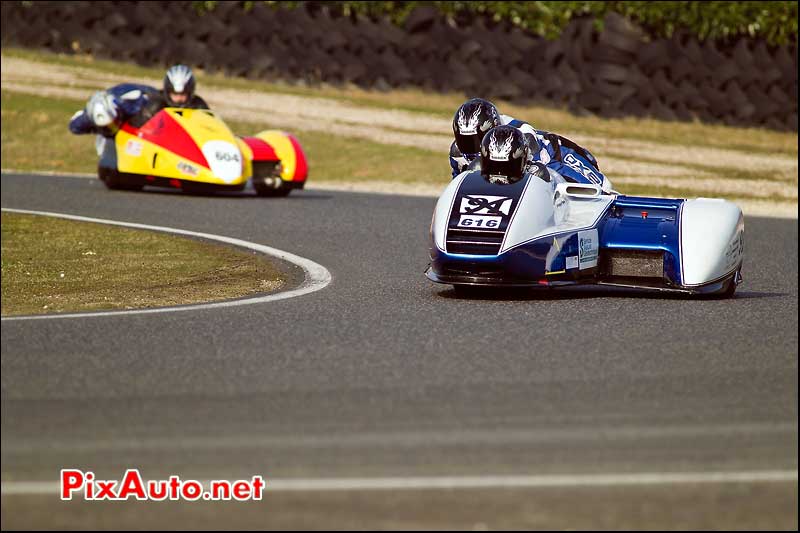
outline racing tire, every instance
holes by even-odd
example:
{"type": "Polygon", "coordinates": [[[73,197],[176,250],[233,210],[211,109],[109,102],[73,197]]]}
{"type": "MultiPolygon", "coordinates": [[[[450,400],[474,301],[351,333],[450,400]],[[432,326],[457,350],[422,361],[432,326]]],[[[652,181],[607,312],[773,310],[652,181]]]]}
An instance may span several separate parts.
{"type": "Polygon", "coordinates": [[[107,188],[111,190],[117,190],[140,191],[143,189],[144,185],[135,177],[115,172],[106,172],[100,171],[99,176],[100,180],[104,183],[107,188]]]}
{"type": "Polygon", "coordinates": [[[281,175],[281,163],[278,161],[266,161],[264,162],[253,162],[253,169],[252,184],[258,196],[265,197],[285,197],[290,193],[292,187],[282,180],[281,175]]]}
{"type": "Polygon", "coordinates": [[[723,299],[732,298],[734,295],[738,285],[736,281],[736,275],[727,280],[723,287],[716,295],[718,298],[723,299]]]}
{"type": "Polygon", "coordinates": [[[287,196],[291,192],[291,188],[283,184],[276,188],[254,181],[253,185],[257,195],[261,197],[283,197],[287,196]]]}
{"type": "Polygon", "coordinates": [[[525,298],[537,289],[529,287],[507,286],[466,285],[453,285],[454,292],[458,298],[477,300],[503,300],[525,298]]]}
{"type": "Polygon", "coordinates": [[[476,285],[459,285],[452,285],[457,296],[463,298],[480,298],[490,296],[496,292],[496,288],[476,285]]]}
{"type": "Polygon", "coordinates": [[[731,277],[721,283],[721,287],[713,292],[710,292],[701,296],[710,299],[728,299],[734,297],[734,295],[738,286],[738,282],[741,278],[740,270],[737,270],[731,277]]]}

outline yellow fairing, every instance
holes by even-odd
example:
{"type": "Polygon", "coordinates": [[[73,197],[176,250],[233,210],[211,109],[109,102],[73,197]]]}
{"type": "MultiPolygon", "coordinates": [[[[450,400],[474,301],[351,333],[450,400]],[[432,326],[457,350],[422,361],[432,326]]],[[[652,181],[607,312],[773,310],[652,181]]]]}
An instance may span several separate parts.
{"type": "Polygon", "coordinates": [[[237,144],[243,156],[244,161],[243,170],[243,176],[246,178],[250,178],[252,175],[252,166],[253,154],[252,150],[242,138],[236,137],[237,144]]]}
{"type": "Polygon", "coordinates": [[[118,132],[115,139],[117,155],[117,168],[121,172],[224,185],[237,185],[246,181],[251,173],[248,169],[252,155],[249,149],[245,150],[240,140],[234,136],[224,123],[207,110],[168,108],[161,111],[165,116],[160,128],[155,126],[161,120],[157,115],[140,129],[127,128],[118,132]]]}
{"type": "Polygon", "coordinates": [[[298,163],[296,151],[291,141],[284,132],[276,130],[268,130],[257,133],[256,137],[264,141],[272,147],[280,161],[282,166],[281,179],[287,181],[294,181],[298,163]]]}

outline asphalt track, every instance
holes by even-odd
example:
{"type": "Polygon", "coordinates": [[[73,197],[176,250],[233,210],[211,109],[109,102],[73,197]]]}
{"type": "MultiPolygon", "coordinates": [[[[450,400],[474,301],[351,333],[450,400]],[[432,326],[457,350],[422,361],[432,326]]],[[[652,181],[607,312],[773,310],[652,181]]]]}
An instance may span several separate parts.
{"type": "Polygon", "coordinates": [[[99,479],[118,479],[127,468],[137,467],[148,478],[239,479],[261,473],[266,479],[500,479],[494,486],[463,488],[426,486],[399,490],[343,486],[341,490],[306,489],[268,493],[260,503],[60,502],[54,494],[2,494],[2,528],[271,528],[419,528],[797,528],[798,406],[797,220],[746,218],[745,281],[733,300],[698,300],[590,288],[468,300],[423,278],[434,199],[307,190],[283,199],[190,196],[167,192],[109,192],[95,179],[2,175],[2,206],[144,223],[228,236],[283,249],[326,266],[334,281],[323,290],[294,298],[239,307],[154,314],[2,322],[2,482],[55,482],[61,468],[92,470],[99,479]],[[789,479],[661,482],[671,474],[708,475],[780,472],[789,479]],[[572,482],[512,486],[519,476],[572,482]],[[642,475],[653,476],[653,483],[623,483],[642,475]]]}

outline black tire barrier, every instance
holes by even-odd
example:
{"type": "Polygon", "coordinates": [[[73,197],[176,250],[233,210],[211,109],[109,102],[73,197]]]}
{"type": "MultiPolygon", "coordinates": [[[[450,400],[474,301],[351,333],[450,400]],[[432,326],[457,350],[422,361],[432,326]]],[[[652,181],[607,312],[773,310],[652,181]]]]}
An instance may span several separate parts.
{"type": "Polygon", "coordinates": [[[424,6],[413,10],[407,18],[404,25],[404,29],[410,34],[422,32],[428,29],[439,19],[440,15],[437,9],[432,6],[424,6]]]}
{"type": "Polygon", "coordinates": [[[307,83],[353,84],[376,91],[412,87],[528,103],[551,105],[607,117],[646,116],[667,120],[692,120],[797,131],[797,44],[770,46],[762,41],[742,38],[728,42],[703,42],[678,31],[669,39],[648,38],[646,32],[615,12],[605,16],[602,33],[589,18],[573,18],[558,39],[551,42],[512,26],[462,14],[451,21],[430,5],[414,8],[401,28],[384,19],[341,16],[323,2],[307,2],[294,9],[276,9],[260,3],[219,2],[211,13],[197,14],[190,2],[83,2],[3,2],[0,6],[2,17],[2,44],[70,53],[83,53],[150,66],[183,62],[207,71],[262,80],[303,81],[307,83]]]}

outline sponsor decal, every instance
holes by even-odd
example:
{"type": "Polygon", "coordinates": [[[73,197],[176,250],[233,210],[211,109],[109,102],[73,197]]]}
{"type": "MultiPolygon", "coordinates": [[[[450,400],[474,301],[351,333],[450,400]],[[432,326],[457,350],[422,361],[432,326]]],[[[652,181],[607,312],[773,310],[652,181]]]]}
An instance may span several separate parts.
{"type": "Polygon", "coordinates": [[[125,153],[132,156],[137,157],[141,156],[143,145],[141,142],[131,139],[129,139],[126,144],[125,149],[125,153]]]}
{"type": "Polygon", "coordinates": [[[182,161],[177,164],[178,169],[181,173],[196,177],[199,173],[199,169],[192,165],[182,161]]]}
{"type": "Polygon", "coordinates": [[[566,269],[572,269],[577,268],[579,267],[579,263],[578,256],[571,256],[566,258],[566,269]]]}
{"type": "Polygon", "coordinates": [[[601,184],[603,179],[599,176],[589,167],[572,154],[570,153],[563,158],[564,163],[571,168],[586,178],[591,182],[597,184],[601,184]]]}
{"type": "Polygon", "coordinates": [[[509,215],[513,198],[500,196],[478,195],[465,195],[461,198],[460,213],[475,215],[509,215]]]}
{"type": "Polygon", "coordinates": [[[744,241],[744,232],[740,231],[733,239],[729,245],[725,253],[726,265],[726,270],[734,267],[739,261],[743,254],[744,241]]]}
{"type": "Polygon", "coordinates": [[[596,267],[598,262],[599,246],[598,232],[596,228],[588,231],[582,231],[578,233],[578,241],[579,253],[578,257],[579,269],[583,269],[596,267]]]}
{"type": "Polygon", "coordinates": [[[457,225],[459,227],[482,229],[480,228],[495,229],[499,228],[502,221],[502,217],[509,215],[513,198],[500,196],[474,195],[465,195],[461,198],[460,211],[461,216],[457,225]]]}

